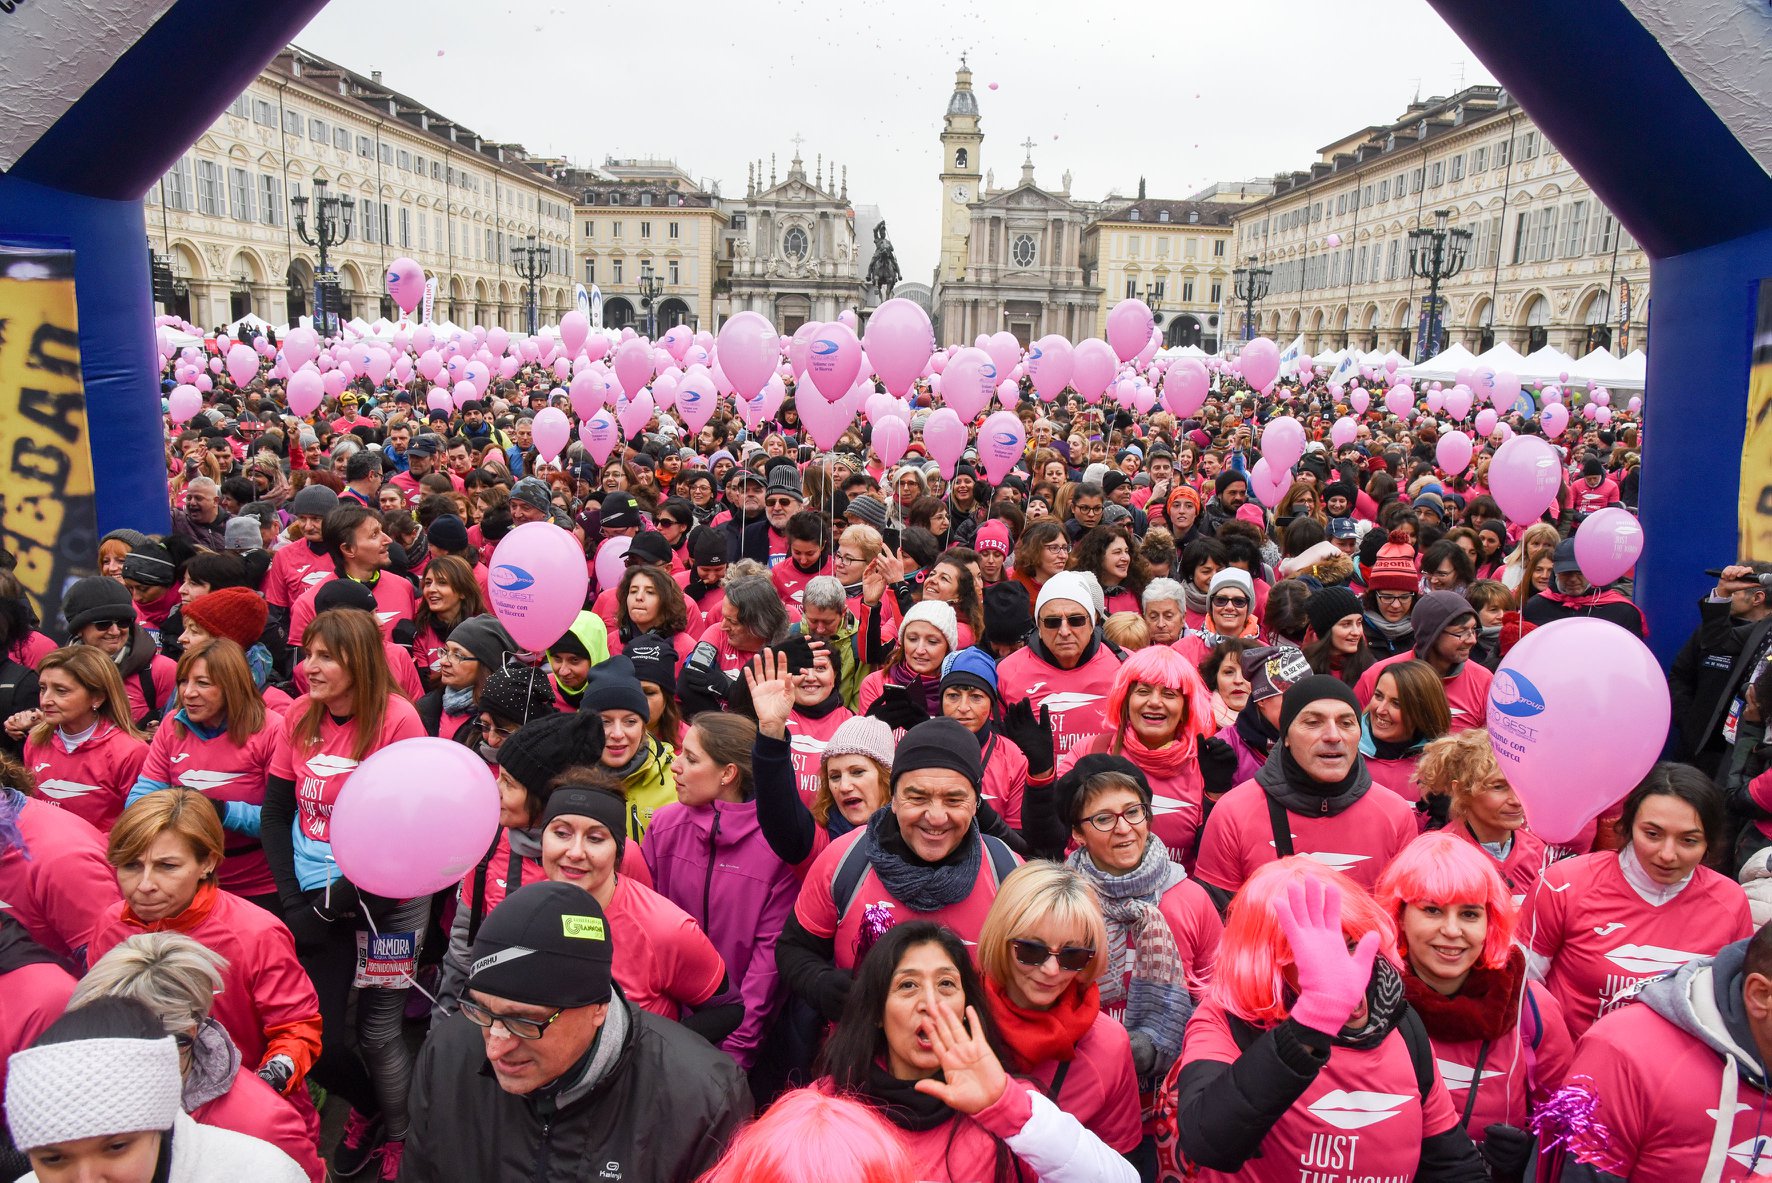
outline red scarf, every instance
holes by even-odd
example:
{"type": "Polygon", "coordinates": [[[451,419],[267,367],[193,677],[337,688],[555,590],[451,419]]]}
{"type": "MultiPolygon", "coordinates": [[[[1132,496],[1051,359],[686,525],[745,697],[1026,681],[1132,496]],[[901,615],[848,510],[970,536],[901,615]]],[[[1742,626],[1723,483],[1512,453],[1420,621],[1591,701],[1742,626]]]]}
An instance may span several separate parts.
{"type": "Polygon", "coordinates": [[[1051,1061],[1070,1061],[1075,1057],[1078,1044],[1093,1024],[1100,1011],[1099,991],[1095,983],[1077,987],[1063,995],[1048,1010],[1031,1010],[1017,1006],[995,982],[987,977],[984,982],[990,1010],[1016,1062],[1016,1071],[1025,1073],[1051,1061]]]}
{"type": "Polygon", "coordinates": [[[1407,1001],[1420,1015],[1431,1038],[1446,1042],[1498,1039],[1514,1027],[1525,973],[1525,956],[1518,946],[1510,950],[1508,959],[1500,969],[1490,969],[1479,964],[1472,969],[1458,993],[1450,996],[1442,995],[1416,976],[1411,965],[1406,960],[1402,976],[1407,1001]]]}
{"type": "Polygon", "coordinates": [[[1190,764],[1197,760],[1197,736],[1187,728],[1178,729],[1177,738],[1157,749],[1146,747],[1129,726],[1120,733],[1120,754],[1143,771],[1165,778],[1175,778],[1190,764]]]}

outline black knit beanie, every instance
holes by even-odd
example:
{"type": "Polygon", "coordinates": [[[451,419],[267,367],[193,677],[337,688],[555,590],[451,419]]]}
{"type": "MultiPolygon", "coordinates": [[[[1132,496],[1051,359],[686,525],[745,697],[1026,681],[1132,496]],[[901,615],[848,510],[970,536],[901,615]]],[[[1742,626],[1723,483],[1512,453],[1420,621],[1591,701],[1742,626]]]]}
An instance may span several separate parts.
{"type": "Polygon", "coordinates": [[[942,769],[962,773],[978,792],[982,779],[981,749],[976,737],[959,723],[947,718],[934,718],[918,724],[907,731],[900,742],[893,762],[891,784],[891,792],[905,773],[925,769],[942,769]]]}
{"type": "Polygon", "coordinates": [[[1285,737],[1299,713],[1312,703],[1322,700],[1332,699],[1345,703],[1358,715],[1360,706],[1352,688],[1338,678],[1327,675],[1313,675],[1293,685],[1283,695],[1278,729],[1281,737],[1285,737]]]}
{"type": "Polygon", "coordinates": [[[595,765],[600,758],[604,741],[601,717],[594,713],[568,712],[548,716],[526,724],[508,737],[499,749],[500,766],[520,785],[538,795],[546,784],[563,769],[576,765],[595,765]]]}

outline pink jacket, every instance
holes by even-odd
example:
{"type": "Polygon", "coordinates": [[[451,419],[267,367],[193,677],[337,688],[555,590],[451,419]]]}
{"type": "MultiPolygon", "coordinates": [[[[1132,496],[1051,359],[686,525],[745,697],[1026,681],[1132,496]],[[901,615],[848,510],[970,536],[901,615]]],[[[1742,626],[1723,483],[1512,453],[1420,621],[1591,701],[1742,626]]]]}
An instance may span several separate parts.
{"type": "Polygon", "coordinates": [[[122,904],[115,873],[106,859],[106,839],[85,819],[37,798],[27,798],[13,790],[0,790],[15,813],[24,848],[0,848],[0,901],[36,942],[73,965],[81,965],[89,936],[108,908],[122,904]]]}

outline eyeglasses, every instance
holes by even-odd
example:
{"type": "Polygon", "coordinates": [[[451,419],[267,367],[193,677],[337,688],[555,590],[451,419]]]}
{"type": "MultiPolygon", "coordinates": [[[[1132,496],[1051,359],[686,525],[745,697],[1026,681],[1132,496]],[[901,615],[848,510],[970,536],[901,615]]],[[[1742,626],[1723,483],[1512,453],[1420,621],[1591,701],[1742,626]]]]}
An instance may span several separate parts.
{"type": "Polygon", "coordinates": [[[1041,941],[1023,938],[1013,938],[1009,941],[1016,961],[1023,966],[1035,969],[1042,968],[1049,959],[1056,958],[1060,969],[1069,972],[1077,972],[1083,970],[1095,959],[1096,951],[1093,947],[1068,945],[1055,950],[1041,941]]]}
{"type": "Polygon", "coordinates": [[[1211,597],[1211,605],[1215,607],[1227,607],[1246,608],[1250,601],[1245,597],[1220,594],[1211,597]]]}
{"type": "Polygon", "coordinates": [[[1376,596],[1377,602],[1382,605],[1395,607],[1407,605],[1414,597],[1412,593],[1391,593],[1379,592],[1376,596]]]}
{"type": "Polygon", "coordinates": [[[672,518],[659,517],[656,521],[656,525],[661,528],[668,527],[679,527],[684,524],[672,518]]]}
{"type": "Polygon", "coordinates": [[[1092,815],[1085,819],[1094,829],[1103,832],[1112,832],[1116,827],[1118,822],[1123,819],[1131,826],[1135,827],[1149,821],[1149,808],[1141,803],[1136,803],[1119,812],[1103,811],[1092,815]]]}
{"type": "Polygon", "coordinates": [[[837,560],[846,564],[866,564],[869,560],[860,556],[845,554],[839,551],[836,555],[837,560]]]}
{"type": "Polygon", "coordinates": [[[1055,632],[1066,626],[1073,630],[1081,630],[1089,625],[1090,619],[1086,614],[1078,613],[1065,616],[1049,616],[1041,618],[1040,625],[1046,630],[1055,632]]]}
{"type": "Polygon", "coordinates": [[[769,508],[791,508],[801,503],[794,498],[783,496],[766,498],[765,505],[769,508]]]}
{"type": "Polygon", "coordinates": [[[1461,642],[1476,638],[1479,630],[1474,624],[1461,629],[1446,629],[1442,635],[1461,642]]]}
{"type": "Polygon", "coordinates": [[[1069,553],[1071,548],[1068,543],[1060,542],[1053,542],[1045,545],[1044,549],[1046,553],[1056,555],[1069,553]]]}
{"type": "Polygon", "coordinates": [[[547,1028],[557,1020],[563,1012],[564,1008],[557,1010],[544,1020],[521,1018],[496,1013],[470,1000],[462,999],[459,1003],[459,1012],[471,1022],[483,1028],[490,1028],[496,1023],[503,1026],[510,1035],[520,1040],[533,1041],[542,1038],[547,1028]]]}
{"type": "Polygon", "coordinates": [[[479,659],[472,654],[462,650],[446,647],[441,654],[442,659],[459,664],[477,663],[479,659]]]}

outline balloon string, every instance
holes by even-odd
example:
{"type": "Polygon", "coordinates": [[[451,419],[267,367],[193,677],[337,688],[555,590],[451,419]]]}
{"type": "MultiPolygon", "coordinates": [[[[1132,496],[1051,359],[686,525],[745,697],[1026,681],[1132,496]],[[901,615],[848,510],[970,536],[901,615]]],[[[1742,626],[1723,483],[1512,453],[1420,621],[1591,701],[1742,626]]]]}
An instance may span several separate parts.
{"type": "MultiPolygon", "coordinates": [[[[402,970],[401,975],[410,987],[417,990],[446,1016],[452,1012],[434,995],[425,989],[411,972],[402,970]]],[[[380,937],[381,934],[366,903],[362,903],[360,898],[360,903],[372,937],[380,937]]],[[[416,964],[418,949],[417,941],[415,936],[414,947],[414,963],[416,964]]]]}

